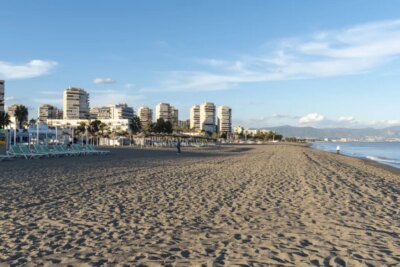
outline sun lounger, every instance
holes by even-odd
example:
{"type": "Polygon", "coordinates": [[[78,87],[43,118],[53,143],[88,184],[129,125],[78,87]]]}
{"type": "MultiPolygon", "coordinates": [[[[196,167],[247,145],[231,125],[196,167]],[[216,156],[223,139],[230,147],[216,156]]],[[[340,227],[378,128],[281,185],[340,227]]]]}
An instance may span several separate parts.
{"type": "Polygon", "coordinates": [[[24,145],[20,145],[17,147],[19,147],[22,153],[28,157],[33,158],[37,158],[47,156],[45,153],[35,152],[37,151],[31,151],[28,146],[24,145]]]}
{"type": "Polygon", "coordinates": [[[95,153],[102,154],[107,154],[111,152],[107,150],[100,150],[96,149],[93,145],[88,144],[87,146],[86,144],[86,149],[95,153]]]}
{"type": "Polygon", "coordinates": [[[31,152],[28,147],[24,146],[11,145],[9,150],[7,151],[7,155],[9,155],[15,157],[23,157],[27,159],[35,158],[38,157],[43,156],[31,152]]]}
{"type": "Polygon", "coordinates": [[[50,156],[64,156],[67,154],[64,152],[59,152],[54,150],[50,150],[47,146],[41,145],[33,145],[35,146],[40,150],[38,151],[42,151],[41,152],[46,154],[50,156]]]}
{"type": "Polygon", "coordinates": [[[78,152],[82,154],[82,155],[95,154],[94,152],[87,150],[82,147],[80,146],[82,145],[76,144],[72,144],[71,147],[72,151],[78,152]]]}
{"type": "Polygon", "coordinates": [[[32,151],[38,154],[42,154],[48,157],[50,157],[50,153],[48,153],[42,150],[42,146],[38,145],[39,144],[34,144],[33,147],[34,150],[32,151]]]}
{"type": "Polygon", "coordinates": [[[73,150],[68,150],[66,146],[62,145],[58,144],[60,145],[54,145],[54,150],[58,152],[63,153],[68,156],[75,156],[80,154],[79,152],[71,151],[73,150]]]}
{"type": "Polygon", "coordinates": [[[24,154],[19,147],[15,145],[11,145],[9,149],[6,153],[7,153],[7,155],[14,157],[21,157],[28,158],[28,157],[24,155],[24,154]]]}

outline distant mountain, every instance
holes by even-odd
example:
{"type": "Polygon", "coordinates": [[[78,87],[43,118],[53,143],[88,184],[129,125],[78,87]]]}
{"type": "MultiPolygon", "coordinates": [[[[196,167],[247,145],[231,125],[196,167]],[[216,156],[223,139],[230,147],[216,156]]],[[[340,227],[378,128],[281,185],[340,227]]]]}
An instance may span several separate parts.
{"type": "Polygon", "coordinates": [[[286,137],[309,138],[323,139],[324,138],[336,139],[343,138],[359,139],[374,138],[380,138],[387,139],[400,138],[400,126],[395,126],[381,129],[369,128],[356,129],[348,128],[322,128],[324,129],[309,127],[298,127],[290,126],[286,125],[286,126],[263,128],[264,129],[275,131],[282,135],[286,137]]]}

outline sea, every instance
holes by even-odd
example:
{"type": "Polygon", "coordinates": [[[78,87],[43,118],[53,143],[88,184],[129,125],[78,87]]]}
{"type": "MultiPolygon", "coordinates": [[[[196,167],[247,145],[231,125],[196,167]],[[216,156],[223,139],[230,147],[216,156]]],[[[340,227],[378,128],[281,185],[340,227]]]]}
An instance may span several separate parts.
{"type": "Polygon", "coordinates": [[[341,154],[360,158],[364,158],[368,159],[397,168],[400,168],[400,142],[314,142],[311,147],[321,150],[331,152],[335,152],[338,145],[340,146],[341,154]]]}

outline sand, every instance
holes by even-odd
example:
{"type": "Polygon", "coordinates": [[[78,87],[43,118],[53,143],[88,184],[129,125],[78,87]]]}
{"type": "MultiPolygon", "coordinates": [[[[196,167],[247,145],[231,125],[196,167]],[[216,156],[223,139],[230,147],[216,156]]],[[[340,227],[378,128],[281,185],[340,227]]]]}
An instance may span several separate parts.
{"type": "Polygon", "coordinates": [[[229,146],[218,149],[184,149],[180,157],[172,150],[114,149],[111,155],[0,162],[0,265],[115,266],[393,266],[400,263],[400,174],[361,160],[314,150],[308,147],[291,145],[267,145],[263,146],[229,146]]]}

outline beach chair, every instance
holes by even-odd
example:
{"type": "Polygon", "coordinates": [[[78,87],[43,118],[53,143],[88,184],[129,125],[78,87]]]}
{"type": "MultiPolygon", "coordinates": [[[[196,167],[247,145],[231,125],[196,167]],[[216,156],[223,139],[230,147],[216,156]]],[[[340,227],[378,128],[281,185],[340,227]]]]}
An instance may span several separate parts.
{"type": "Polygon", "coordinates": [[[34,154],[28,150],[28,151],[21,149],[21,147],[16,145],[11,145],[9,150],[7,151],[7,155],[9,155],[15,157],[23,157],[27,159],[29,159],[33,158],[37,156],[37,154],[34,154]]]}
{"type": "Polygon", "coordinates": [[[24,145],[20,145],[17,147],[19,147],[21,151],[25,156],[25,157],[30,159],[33,158],[38,158],[42,157],[47,156],[47,155],[43,153],[39,153],[34,151],[31,151],[28,146],[24,145]]]}
{"type": "Polygon", "coordinates": [[[45,153],[49,155],[50,156],[64,156],[67,154],[63,152],[59,152],[54,150],[50,150],[47,146],[43,145],[39,145],[40,152],[41,150],[43,154],[44,153],[45,153]]]}
{"type": "Polygon", "coordinates": [[[42,154],[48,157],[50,157],[50,153],[48,153],[43,151],[41,146],[37,144],[34,144],[33,147],[33,152],[37,154],[42,154]]]}
{"type": "Polygon", "coordinates": [[[83,155],[93,154],[91,155],[95,154],[94,153],[84,149],[84,148],[80,146],[82,145],[77,144],[72,144],[71,147],[72,151],[74,151],[82,154],[83,155]]]}
{"type": "Polygon", "coordinates": [[[8,155],[12,157],[22,157],[27,158],[24,154],[20,149],[19,147],[15,145],[11,145],[8,151],[6,152],[7,154],[8,155]]]}
{"type": "Polygon", "coordinates": [[[75,152],[71,150],[68,150],[66,146],[59,144],[58,145],[54,145],[54,147],[53,147],[55,151],[62,153],[64,153],[64,155],[69,156],[75,156],[81,154],[76,152],[75,152]]]}
{"type": "Polygon", "coordinates": [[[57,152],[64,155],[65,156],[75,156],[78,154],[72,151],[69,151],[67,148],[62,145],[58,144],[57,144],[53,146],[53,151],[57,152]]]}
{"type": "Polygon", "coordinates": [[[87,150],[88,150],[94,153],[99,154],[108,154],[111,152],[107,150],[97,150],[93,145],[87,144],[89,145],[86,145],[87,150]]]}

